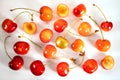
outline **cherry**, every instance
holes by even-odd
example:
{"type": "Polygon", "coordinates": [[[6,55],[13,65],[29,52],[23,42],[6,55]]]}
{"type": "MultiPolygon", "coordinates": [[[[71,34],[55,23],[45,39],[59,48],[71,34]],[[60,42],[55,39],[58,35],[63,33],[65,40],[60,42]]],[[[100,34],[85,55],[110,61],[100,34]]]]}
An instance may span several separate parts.
{"type": "Polygon", "coordinates": [[[99,10],[102,14],[105,20],[105,21],[102,22],[100,26],[102,30],[107,31],[105,32],[110,31],[112,31],[110,30],[114,27],[113,26],[112,22],[108,21],[102,10],[99,8],[100,7],[95,4],[92,5],[94,6],[99,9],[99,10]]]}
{"type": "Polygon", "coordinates": [[[24,55],[27,54],[30,48],[30,46],[27,42],[23,41],[19,41],[15,43],[13,47],[14,51],[18,54],[24,55]]]}
{"type": "Polygon", "coordinates": [[[36,76],[39,76],[43,74],[45,70],[45,66],[43,65],[42,61],[38,60],[33,61],[30,65],[30,69],[32,73],[36,76]]]}
{"type": "Polygon", "coordinates": [[[113,68],[115,63],[114,58],[112,56],[108,55],[106,56],[101,60],[101,64],[104,69],[109,70],[113,68]]]}
{"type": "Polygon", "coordinates": [[[68,46],[69,42],[66,38],[62,36],[58,36],[56,39],[55,44],[56,42],[56,46],[62,49],[64,49],[68,46]]]}
{"type": "Polygon", "coordinates": [[[108,51],[110,49],[111,45],[110,41],[106,39],[104,39],[103,33],[100,27],[96,21],[90,16],[88,17],[94,22],[95,22],[100,31],[102,38],[103,39],[100,39],[96,40],[95,45],[98,50],[104,52],[108,51]]]}
{"type": "Polygon", "coordinates": [[[37,28],[36,24],[33,22],[27,22],[23,23],[23,29],[26,33],[30,34],[34,34],[36,32],[37,28]]]}
{"type": "Polygon", "coordinates": [[[66,62],[59,62],[61,63],[57,64],[56,70],[58,74],[59,75],[63,77],[67,76],[69,72],[69,64],[66,62]]]}
{"type": "Polygon", "coordinates": [[[57,15],[61,17],[65,17],[68,16],[69,12],[69,7],[65,4],[62,3],[58,5],[57,8],[57,15]]]}
{"type": "Polygon", "coordinates": [[[102,30],[106,31],[110,31],[111,30],[113,26],[112,22],[104,21],[106,22],[102,22],[101,25],[100,25],[102,30]]]}
{"type": "Polygon", "coordinates": [[[50,59],[55,57],[57,50],[53,45],[47,44],[49,45],[46,45],[43,51],[43,53],[44,57],[50,59]]]}
{"type": "Polygon", "coordinates": [[[105,52],[109,50],[111,45],[110,41],[105,39],[104,40],[100,39],[98,39],[95,44],[96,44],[97,49],[103,52],[105,52]]]}
{"type": "Polygon", "coordinates": [[[15,8],[10,10],[10,11],[19,10],[20,9],[32,11],[40,14],[40,19],[45,22],[47,22],[51,20],[52,20],[53,16],[53,12],[51,8],[47,6],[42,6],[39,11],[28,8],[15,8]]]}
{"type": "Polygon", "coordinates": [[[8,19],[6,19],[2,22],[2,26],[3,30],[7,32],[7,33],[11,33],[15,31],[17,27],[17,24],[10,19],[6,18],[8,19]]]}
{"type": "Polygon", "coordinates": [[[47,29],[43,29],[40,33],[39,37],[42,42],[46,43],[50,41],[52,39],[53,35],[53,31],[51,29],[45,28],[47,29]]]}
{"type": "Polygon", "coordinates": [[[84,71],[90,74],[94,72],[98,69],[98,64],[96,60],[94,59],[90,59],[86,60],[83,64],[82,67],[84,71]]]}
{"type": "Polygon", "coordinates": [[[4,41],[4,47],[6,54],[10,59],[11,60],[8,65],[9,65],[9,67],[13,70],[17,70],[21,69],[24,64],[24,61],[22,57],[20,56],[13,56],[15,57],[11,58],[7,51],[6,47],[6,43],[7,39],[11,36],[7,36],[4,41]]]}
{"type": "Polygon", "coordinates": [[[23,57],[18,56],[14,56],[13,58],[9,63],[9,67],[14,70],[18,70],[21,69],[22,65],[23,67],[24,62],[22,58],[23,57]]]}
{"type": "Polygon", "coordinates": [[[46,22],[52,20],[53,16],[53,12],[51,8],[47,6],[42,6],[40,9],[40,19],[46,22]]]}
{"type": "Polygon", "coordinates": [[[86,8],[84,4],[80,4],[73,9],[73,14],[77,17],[81,17],[85,15],[86,13],[86,8]]]}
{"type": "Polygon", "coordinates": [[[81,52],[83,50],[84,46],[84,42],[80,39],[76,39],[71,45],[72,50],[76,52],[81,52]]]}
{"type": "Polygon", "coordinates": [[[87,36],[90,35],[91,31],[91,29],[92,29],[90,24],[87,22],[82,22],[78,28],[78,33],[83,36],[87,36]]]}
{"type": "Polygon", "coordinates": [[[54,28],[56,32],[60,32],[59,33],[64,31],[64,30],[68,25],[67,21],[63,19],[59,19],[55,21],[54,24],[54,28]]]}

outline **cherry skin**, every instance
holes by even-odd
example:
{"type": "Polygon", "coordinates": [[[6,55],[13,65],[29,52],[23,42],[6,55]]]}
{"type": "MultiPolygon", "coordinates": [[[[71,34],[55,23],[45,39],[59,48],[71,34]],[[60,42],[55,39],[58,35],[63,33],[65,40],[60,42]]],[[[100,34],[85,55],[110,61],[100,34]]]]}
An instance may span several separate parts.
{"type": "Polygon", "coordinates": [[[23,55],[27,54],[30,48],[30,46],[27,42],[23,41],[19,41],[15,43],[13,47],[13,48],[17,55],[18,54],[23,55]]]}
{"type": "Polygon", "coordinates": [[[78,33],[83,36],[87,36],[90,35],[92,27],[91,26],[88,22],[82,22],[78,28],[78,33]]]}
{"type": "Polygon", "coordinates": [[[81,17],[85,15],[86,13],[86,8],[84,4],[80,4],[73,9],[73,14],[77,17],[81,17]]]}
{"type": "Polygon", "coordinates": [[[23,58],[19,56],[14,56],[13,58],[9,63],[9,67],[13,70],[17,70],[21,69],[24,63],[23,58]]]}
{"type": "Polygon", "coordinates": [[[114,58],[112,56],[108,55],[106,56],[101,60],[101,64],[104,69],[109,70],[113,68],[115,63],[114,58]]]}
{"type": "Polygon", "coordinates": [[[53,12],[51,8],[47,6],[42,6],[40,9],[40,19],[46,22],[50,21],[51,19],[52,21],[53,16],[53,12]]]}
{"type": "Polygon", "coordinates": [[[39,76],[43,74],[45,70],[45,66],[43,64],[40,60],[35,60],[37,61],[33,61],[30,66],[30,69],[33,74],[37,76],[39,76]]]}
{"type": "Polygon", "coordinates": [[[16,30],[17,26],[17,24],[10,19],[6,18],[8,19],[6,19],[2,22],[2,26],[3,30],[7,32],[8,33],[14,32],[16,30]]]}
{"type": "Polygon", "coordinates": [[[50,59],[55,57],[57,50],[55,47],[55,46],[49,44],[47,45],[46,45],[43,51],[43,54],[45,58],[50,59]]]}
{"type": "Polygon", "coordinates": [[[84,42],[80,39],[76,39],[71,45],[72,50],[76,52],[81,52],[83,50],[84,46],[84,42]]]}
{"type": "Polygon", "coordinates": [[[42,42],[46,43],[50,41],[52,39],[53,35],[53,31],[50,29],[46,29],[48,28],[44,29],[40,32],[40,33],[39,37],[42,42]]]}
{"type": "Polygon", "coordinates": [[[102,22],[100,26],[102,30],[106,31],[106,32],[111,30],[113,27],[113,26],[112,22],[104,21],[106,22],[102,22]]]}
{"type": "Polygon", "coordinates": [[[64,49],[68,46],[69,42],[66,38],[62,36],[59,36],[57,37],[55,42],[57,47],[61,49],[64,49]]]}
{"type": "Polygon", "coordinates": [[[30,34],[34,34],[36,32],[37,28],[36,24],[33,22],[27,22],[23,23],[23,29],[26,33],[30,34]]]}
{"type": "Polygon", "coordinates": [[[98,64],[96,60],[92,59],[90,59],[86,60],[83,64],[82,67],[84,71],[90,74],[94,72],[98,69],[98,64]]]}
{"type": "Polygon", "coordinates": [[[69,12],[69,7],[65,4],[62,3],[58,5],[57,8],[57,12],[58,16],[63,17],[64,17],[68,16],[69,12]]]}
{"type": "Polygon", "coordinates": [[[111,44],[109,40],[103,39],[105,40],[99,39],[98,39],[95,44],[96,44],[96,48],[100,51],[105,52],[109,50],[111,46],[111,44]]]}
{"type": "Polygon", "coordinates": [[[61,62],[57,65],[56,70],[57,72],[60,76],[64,77],[68,75],[69,71],[69,64],[66,62],[61,62]]]}
{"type": "Polygon", "coordinates": [[[64,30],[68,25],[67,21],[63,19],[59,19],[55,21],[54,24],[54,28],[56,32],[60,32],[59,33],[64,31],[64,30]]]}

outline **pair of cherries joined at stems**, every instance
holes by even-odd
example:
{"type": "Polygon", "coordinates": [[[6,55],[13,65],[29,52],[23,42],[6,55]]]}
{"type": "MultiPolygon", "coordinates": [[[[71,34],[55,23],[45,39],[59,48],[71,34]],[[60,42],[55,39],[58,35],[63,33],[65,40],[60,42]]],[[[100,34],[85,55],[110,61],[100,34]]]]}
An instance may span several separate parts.
{"type": "MultiPolygon", "coordinates": [[[[53,16],[52,12],[52,9],[51,9],[47,6],[43,6],[38,13],[40,13],[40,19],[46,22],[51,21],[53,16]]],[[[34,75],[40,75],[44,72],[45,68],[42,62],[38,60],[37,60],[33,62],[30,67],[31,71],[34,75]]],[[[92,73],[97,70],[97,68],[98,66],[96,61],[92,59],[88,59],[83,65],[83,69],[88,73],[92,73]]],[[[11,20],[9,19],[5,19],[2,24],[2,28],[7,32],[10,33],[14,31],[17,27],[17,24],[11,20]]],[[[14,70],[20,69],[21,67],[24,63],[23,59],[19,56],[15,56],[13,59],[9,56],[12,61],[10,63],[11,68],[14,70]],[[16,68],[17,67],[19,68],[16,68]]],[[[111,46],[109,41],[104,39],[102,36],[103,39],[101,41],[101,39],[96,41],[96,47],[101,51],[106,52],[110,47],[111,46]]],[[[53,34],[52,30],[48,29],[45,29],[41,31],[40,36],[40,40],[45,43],[49,42],[51,39],[53,34]]],[[[60,76],[66,76],[68,74],[69,70],[69,65],[65,62],[61,62],[61,63],[57,65],[57,71],[60,76]],[[68,72],[65,72],[66,71],[68,72]]],[[[24,42],[20,42],[16,44],[15,43],[14,49],[16,53],[20,54],[22,53],[18,51],[20,50],[21,51],[23,50],[22,54],[26,54],[29,49],[29,45],[24,42]],[[24,45],[24,47],[20,48],[18,48],[22,45],[24,45]]],[[[64,30],[67,26],[67,22],[63,19],[57,19],[59,20],[55,21],[54,26],[55,31],[60,32],[64,31],[64,30]]],[[[84,4],[80,4],[74,8],[73,13],[76,17],[81,17],[86,14],[86,6],[85,8],[84,4]]],[[[106,69],[111,69],[113,67],[114,63],[114,61],[112,57],[110,56],[106,56],[101,62],[102,66],[106,69]]],[[[83,27],[79,27],[78,30],[79,34],[84,35],[82,36],[87,36],[91,30],[89,23],[85,22],[80,25],[83,27]],[[87,33],[84,32],[87,30],[87,33]]],[[[53,57],[56,53],[56,48],[54,46],[48,45],[50,46],[46,46],[44,53],[44,56],[47,58],[53,58],[53,57]]],[[[74,52],[79,52],[83,49],[84,45],[83,41],[79,39],[78,39],[74,41],[71,46],[72,50],[76,51],[74,52]]],[[[66,48],[68,44],[68,40],[66,39],[62,36],[58,36],[56,39],[56,46],[62,49],[62,48],[66,48]]],[[[63,3],[62,6],[60,5],[57,7],[59,16],[64,17],[67,15],[68,15],[69,9],[66,5],[65,7],[63,3]],[[59,13],[63,13],[66,15],[60,14],[59,14],[59,13]],[[61,10],[62,9],[64,10],[61,10]]],[[[107,21],[106,21],[102,23],[100,27],[99,26],[98,24],[97,24],[101,32],[101,34],[103,35],[102,30],[108,31],[111,30],[113,25],[107,21]]],[[[22,9],[27,9],[25,8],[16,8],[11,10],[22,9]]],[[[96,24],[96,22],[91,16],[90,19],[94,21],[96,24]]],[[[24,26],[28,26],[30,28],[31,25],[28,25],[28,24],[24,26]]],[[[28,9],[26,10],[30,10],[32,9],[28,9]]],[[[94,6],[96,6],[95,3],[94,6]]],[[[34,11],[33,9],[32,11],[34,11]]]]}

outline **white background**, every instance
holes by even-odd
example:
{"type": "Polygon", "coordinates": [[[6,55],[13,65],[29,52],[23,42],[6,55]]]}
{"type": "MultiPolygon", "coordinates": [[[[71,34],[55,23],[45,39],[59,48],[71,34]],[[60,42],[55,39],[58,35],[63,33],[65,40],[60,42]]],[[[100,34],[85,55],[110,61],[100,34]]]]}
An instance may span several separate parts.
{"type": "MultiPolygon", "coordinates": [[[[15,21],[17,22],[18,26],[17,30],[13,33],[9,34],[2,30],[1,26],[0,29],[0,80],[120,80],[120,62],[119,64],[120,58],[120,34],[120,30],[119,26],[120,22],[120,9],[119,5],[120,1],[118,0],[70,0],[0,0],[0,25],[5,18],[8,18],[13,19],[18,13],[22,11],[22,10],[12,12],[8,11],[13,8],[22,7],[27,8],[31,8],[39,11],[40,7],[44,5],[51,7],[53,11],[54,15],[54,16],[53,20],[48,23],[45,23],[40,20],[37,13],[34,13],[34,23],[35,21],[38,27],[36,34],[32,35],[28,35],[23,32],[21,26],[22,28],[22,23],[26,21],[30,21],[29,16],[26,15],[28,14],[24,14],[18,17],[15,21]],[[61,61],[65,61],[69,63],[70,67],[75,65],[70,61],[66,59],[54,60],[48,60],[44,58],[42,54],[42,50],[31,43],[27,40],[31,46],[31,48],[28,54],[24,56],[23,56],[25,63],[25,64],[22,69],[18,71],[14,71],[12,70],[8,67],[8,63],[10,60],[6,55],[4,49],[4,39],[7,35],[11,35],[12,37],[7,40],[7,49],[11,57],[15,56],[16,55],[12,47],[14,43],[20,40],[26,40],[24,39],[18,39],[17,36],[23,34],[23,33],[30,38],[36,42],[36,43],[46,45],[39,40],[39,35],[40,31],[44,28],[49,28],[53,29],[53,22],[60,17],[57,16],[56,12],[56,8],[59,3],[64,3],[68,5],[70,9],[70,14],[65,18],[68,22],[69,24],[75,20],[76,20],[72,13],[73,8],[79,4],[83,2],[86,6],[87,10],[87,15],[90,15],[94,17],[97,21],[99,23],[103,20],[104,20],[102,15],[101,14],[96,8],[92,6],[92,3],[94,3],[101,7],[107,18],[109,20],[113,22],[113,28],[110,32],[106,33],[104,31],[104,35],[106,39],[110,40],[111,44],[112,44],[110,49],[108,52],[104,53],[97,50],[94,46],[93,42],[98,38],[99,38],[97,35],[101,36],[98,32],[97,34],[87,38],[83,37],[77,37],[71,34],[70,33],[67,37],[70,41],[71,42],[76,38],[80,38],[84,40],[85,44],[85,48],[84,49],[86,52],[86,59],[91,58],[95,59],[99,62],[102,58],[104,54],[113,56],[113,57],[115,61],[115,65],[113,69],[111,70],[105,70],[99,65],[98,69],[95,73],[91,74],[87,74],[87,73],[83,71],[81,67],[78,67],[74,69],[70,70],[69,74],[65,77],[61,77],[56,73],[55,68],[56,64],[61,61]],[[47,64],[47,62],[53,62],[49,65],[45,65],[46,69],[43,75],[39,76],[35,76],[30,72],[29,67],[30,63],[34,60],[35,60],[38,59],[44,62],[44,64],[47,64]]],[[[57,48],[58,52],[56,53],[59,55],[64,55],[68,57],[72,57],[76,56],[77,53],[73,52],[69,46],[67,49],[61,50],[57,48]]],[[[59,35],[64,35],[64,33],[60,34],[57,33],[53,30],[54,34],[52,41],[48,44],[54,44],[55,38],[59,35]]],[[[96,28],[95,24],[90,20],[85,18],[85,20],[89,21],[93,27],[94,26],[96,28]]],[[[70,25],[67,27],[71,27],[70,25]]]]}

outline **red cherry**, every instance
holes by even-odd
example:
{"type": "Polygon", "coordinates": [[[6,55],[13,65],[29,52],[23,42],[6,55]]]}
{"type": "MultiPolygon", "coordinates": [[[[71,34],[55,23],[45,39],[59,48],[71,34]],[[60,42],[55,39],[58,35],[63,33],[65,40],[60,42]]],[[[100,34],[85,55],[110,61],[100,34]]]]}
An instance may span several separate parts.
{"type": "Polygon", "coordinates": [[[69,72],[69,64],[65,62],[61,62],[57,65],[56,69],[58,74],[63,77],[67,76],[69,72]]]}
{"type": "Polygon", "coordinates": [[[22,58],[23,57],[18,56],[14,56],[13,58],[9,63],[9,67],[14,70],[18,70],[23,66],[24,62],[22,58]]]}
{"type": "Polygon", "coordinates": [[[43,64],[40,60],[35,60],[37,61],[33,61],[30,66],[30,69],[33,74],[37,76],[42,75],[43,74],[45,70],[45,66],[43,64]]]}
{"type": "Polygon", "coordinates": [[[2,26],[3,30],[7,32],[8,33],[10,33],[16,30],[17,26],[17,24],[11,20],[10,19],[6,19],[2,22],[2,26]]]}
{"type": "Polygon", "coordinates": [[[30,48],[30,46],[27,42],[21,41],[19,41],[15,43],[13,47],[14,51],[18,54],[24,55],[27,54],[30,48]]]}
{"type": "Polygon", "coordinates": [[[63,32],[63,31],[67,26],[68,24],[66,20],[62,19],[59,19],[54,22],[54,27],[55,31],[61,33],[59,32],[63,32]]]}
{"type": "Polygon", "coordinates": [[[77,17],[81,17],[86,14],[86,8],[84,4],[80,4],[73,9],[73,14],[77,17]]]}
{"type": "Polygon", "coordinates": [[[96,71],[98,67],[98,64],[96,60],[92,59],[88,59],[87,62],[86,60],[82,66],[84,71],[90,74],[96,71]]]}
{"type": "Polygon", "coordinates": [[[104,21],[106,22],[102,22],[101,25],[101,29],[105,31],[110,31],[113,27],[113,26],[112,22],[104,21]]]}
{"type": "Polygon", "coordinates": [[[49,44],[49,45],[46,46],[43,52],[44,57],[50,59],[55,57],[57,51],[55,47],[54,46],[49,44]]]}
{"type": "Polygon", "coordinates": [[[48,28],[45,29],[41,31],[39,36],[41,41],[45,43],[49,42],[52,38],[53,36],[53,31],[50,29],[46,29],[48,28]]]}
{"type": "Polygon", "coordinates": [[[100,39],[98,39],[95,44],[96,44],[96,48],[101,51],[104,52],[108,51],[110,49],[111,45],[110,41],[109,40],[105,40],[104,38],[104,40],[100,39]]]}

